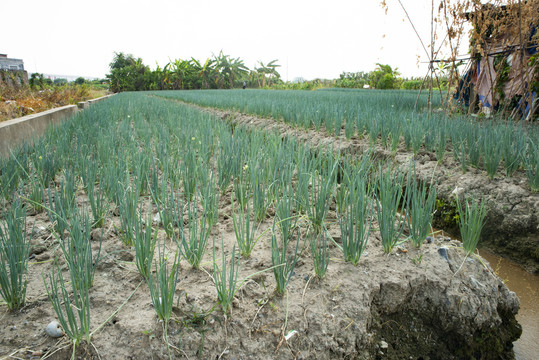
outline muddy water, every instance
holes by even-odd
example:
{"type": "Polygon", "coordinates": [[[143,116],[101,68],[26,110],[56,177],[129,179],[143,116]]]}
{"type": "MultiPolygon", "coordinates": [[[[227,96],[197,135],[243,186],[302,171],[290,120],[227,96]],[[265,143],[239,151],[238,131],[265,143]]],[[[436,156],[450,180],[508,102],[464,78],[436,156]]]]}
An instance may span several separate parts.
{"type": "Polygon", "coordinates": [[[539,359],[539,276],[530,273],[524,270],[516,264],[508,260],[501,258],[482,250],[479,254],[488,261],[497,274],[505,283],[508,288],[516,293],[520,300],[520,310],[516,317],[521,326],[523,331],[520,339],[514,343],[515,356],[517,360],[534,360],[539,359]]]}

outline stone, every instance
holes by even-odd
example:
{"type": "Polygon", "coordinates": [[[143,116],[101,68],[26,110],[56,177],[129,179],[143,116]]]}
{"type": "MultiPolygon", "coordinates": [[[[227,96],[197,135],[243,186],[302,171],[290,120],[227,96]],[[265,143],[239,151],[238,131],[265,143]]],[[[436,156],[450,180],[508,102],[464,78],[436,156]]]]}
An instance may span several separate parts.
{"type": "Polygon", "coordinates": [[[45,330],[46,334],[54,338],[58,338],[64,335],[63,329],[62,328],[60,324],[56,321],[51,321],[47,326],[45,330]]]}

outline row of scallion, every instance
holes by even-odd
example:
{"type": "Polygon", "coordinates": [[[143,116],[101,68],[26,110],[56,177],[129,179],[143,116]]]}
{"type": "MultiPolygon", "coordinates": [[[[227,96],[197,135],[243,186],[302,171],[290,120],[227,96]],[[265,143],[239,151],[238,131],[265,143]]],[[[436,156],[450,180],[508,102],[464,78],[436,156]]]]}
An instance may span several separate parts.
{"type": "Polygon", "coordinates": [[[416,154],[422,149],[435,153],[438,161],[442,161],[449,151],[458,162],[464,173],[470,167],[484,169],[492,180],[500,172],[509,177],[521,168],[526,174],[530,187],[535,191],[539,191],[539,128],[533,125],[495,120],[479,121],[475,118],[470,119],[463,115],[454,114],[449,117],[442,112],[430,114],[422,109],[426,107],[426,95],[418,97],[416,92],[400,90],[396,91],[327,89],[312,92],[298,91],[282,91],[266,90],[246,91],[238,90],[225,92],[208,90],[200,91],[171,91],[155,92],[154,94],[162,97],[176,99],[205,106],[229,109],[286,122],[293,126],[308,129],[324,130],[331,135],[343,135],[349,139],[355,136],[364,137],[395,152],[401,142],[409,152],[416,154]],[[419,106],[414,107],[417,97],[419,106]]]}
{"type": "MultiPolygon", "coordinates": [[[[231,199],[234,230],[237,242],[230,254],[212,252],[214,280],[219,304],[224,312],[229,312],[235,294],[246,279],[238,279],[241,258],[248,258],[262,239],[271,238],[271,267],[264,271],[274,271],[277,293],[284,293],[304,249],[310,249],[316,276],[323,277],[327,270],[330,258],[328,242],[334,241],[348,263],[357,265],[373,232],[379,231],[384,252],[389,253],[397,245],[409,239],[418,248],[430,232],[437,184],[418,183],[412,167],[406,179],[383,164],[375,164],[369,153],[359,157],[341,156],[328,149],[314,149],[292,137],[282,138],[276,134],[230,126],[205,113],[177,103],[141,94],[124,93],[91,107],[60,126],[53,128],[31,145],[26,144],[0,160],[0,191],[1,197],[0,230],[0,292],[9,309],[14,310],[25,304],[26,278],[31,233],[26,228],[26,213],[46,211],[51,224],[50,228],[67,264],[69,279],[65,280],[57,263],[43,278],[51,303],[64,330],[76,346],[81,341],[89,341],[92,334],[90,323],[91,305],[89,298],[97,266],[102,258],[100,230],[113,213],[119,214],[119,234],[123,245],[134,249],[136,266],[147,285],[156,312],[166,325],[171,316],[180,262],[183,258],[195,269],[200,268],[209,243],[215,244],[214,228],[219,219],[219,201],[231,199]],[[342,236],[339,244],[329,235],[328,226],[337,225],[342,236]],[[164,241],[176,243],[175,251],[168,251],[164,241]],[[275,215],[271,221],[268,213],[270,207],[275,215]],[[77,201],[77,194],[83,196],[84,201],[77,201]]],[[[466,202],[461,219],[464,227],[474,224],[469,241],[477,242],[484,215],[477,221],[477,210],[466,202]]],[[[475,247],[471,245],[467,250],[470,254],[475,247]]]]}

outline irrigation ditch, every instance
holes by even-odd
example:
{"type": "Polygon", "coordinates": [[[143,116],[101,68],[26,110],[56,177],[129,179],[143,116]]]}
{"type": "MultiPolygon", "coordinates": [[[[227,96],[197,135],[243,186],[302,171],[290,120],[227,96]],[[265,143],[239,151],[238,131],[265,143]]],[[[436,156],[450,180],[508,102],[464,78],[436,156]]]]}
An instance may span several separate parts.
{"type": "MultiPolygon", "coordinates": [[[[230,312],[224,314],[217,305],[211,251],[203,255],[199,270],[194,268],[183,259],[180,263],[172,313],[167,329],[156,317],[157,304],[137,267],[137,253],[132,245],[126,244],[121,204],[114,204],[108,211],[101,227],[88,230],[93,250],[101,254],[95,261],[95,280],[89,291],[91,317],[91,344],[81,342],[76,351],[77,358],[232,358],[321,359],[336,358],[379,359],[513,359],[513,342],[520,336],[521,328],[515,318],[519,308],[519,299],[479,256],[465,256],[459,241],[439,233],[418,249],[407,243],[397,246],[388,255],[382,251],[380,234],[373,232],[357,266],[344,261],[338,245],[341,236],[335,204],[331,205],[327,215],[328,233],[337,243],[328,242],[330,261],[324,278],[317,277],[306,239],[299,250],[299,258],[292,272],[284,295],[276,294],[272,271],[272,230],[277,209],[271,205],[259,226],[260,237],[249,258],[240,258],[239,279],[245,279],[231,304],[230,312]]],[[[129,165],[137,168],[148,153],[134,154],[138,148],[127,145],[150,134],[162,136],[163,129],[177,135],[178,122],[185,122],[183,140],[193,145],[199,138],[198,127],[218,127],[227,136],[229,129],[218,124],[219,120],[231,128],[242,125],[264,132],[309,141],[314,148],[323,146],[358,155],[367,151],[370,144],[359,139],[348,141],[312,131],[297,130],[278,121],[207,108],[209,116],[182,104],[143,95],[123,94],[91,107],[73,121],[91,128],[90,118],[104,127],[103,138],[115,132],[123,136],[108,141],[117,148],[98,147],[96,157],[115,163],[121,159],[120,154],[134,156],[129,165]],[[160,110],[167,103],[168,111],[160,110]],[[110,120],[116,127],[108,128],[110,120]]],[[[29,233],[32,237],[26,306],[15,312],[1,314],[0,353],[7,357],[70,358],[73,343],[65,337],[55,340],[44,334],[44,327],[57,317],[50,303],[43,279],[58,268],[66,278],[70,271],[47,210],[28,213],[29,233]]],[[[495,227],[491,232],[502,231],[512,236],[520,225],[531,240],[537,233],[537,196],[527,191],[518,174],[511,181],[506,179],[480,180],[460,177],[450,157],[437,167],[431,153],[420,153],[417,159],[418,176],[428,181],[434,176],[438,183],[439,211],[451,223],[451,194],[455,189],[485,196],[495,227]],[[508,189],[495,192],[501,181],[508,189]],[[494,192],[489,198],[482,185],[494,192]],[[492,204],[496,199],[503,204],[499,207],[492,204]]],[[[216,240],[208,246],[221,254],[230,256],[236,240],[233,222],[235,187],[230,185],[218,198],[217,215],[209,234],[216,240]]],[[[152,194],[147,190],[138,198],[141,223],[155,227],[160,250],[172,257],[179,244],[167,235],[158,210],[152,203],[152,194]]],[[[374,147],[374,157],[393,160],[405,171],[411,156],[401,149],[394,156],[385,149],[374,147]]],[[[74,204],[88,207],[89,191],[79,184],[75,189],[74,204]]],[[[63,149],[67,165],[87,148],[63,149]]],[[[62,172],[54,174],[54,188],[60,188],[69,178],[62,172]]],[[[71,125],[72,132],[82,141],[86,129],[71,125]]],[[[45,192],[42,203],[49,204],[56,193],[45,192]]],[[[297,240],[308,238],[308,232],[305,228],[297,233],[297,240]]],[[[164,177],[164,171],[154,167],[157,181],[164,177]]],[[[181,220],[185,226],[192,220],[184,213],[181,220]]],[[[55,132],[48,138],[58,140],[55,132]]],[[[532,261],[527,267],[535,272],[532,261]]]]}

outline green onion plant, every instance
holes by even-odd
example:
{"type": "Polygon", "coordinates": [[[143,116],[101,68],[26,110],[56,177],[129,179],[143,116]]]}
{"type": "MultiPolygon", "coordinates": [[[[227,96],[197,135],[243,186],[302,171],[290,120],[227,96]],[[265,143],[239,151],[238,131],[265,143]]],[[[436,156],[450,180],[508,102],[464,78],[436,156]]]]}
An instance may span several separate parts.
{"type": "Polygon", "coordinates": [[[268,205],[266,199],[266,184],[264,183],[263,174],[261,174],[261,168],[257,166],[251,169],[251,185],[253,196],[253,208],[255,215],[256,220],[259,222],[263,221],[266,217],[268,205]]]}
{"type": "Polygon", "coordinates": [[[275,219],[279,228],[283,242],[286,247],[290,240],[297,226],[298,222],[298,216],[294,214],[294,204],[295,206],[294,189],[290,186],[286,186],[283,190],[282,194],[278,200],[276,208],[275,219]]]}
{"type": "Polygon", "coordinates": [[[19,196],[15,197],[10,207],[3,212],[4,218],[0,223],[0,294],[11,311],[16,310],[24,306],[26,301],[27,277],[27,269],[31,237],[26,234],[26,211],[19,196]]]}
{"type": "Polygon", "coordinates": [[[321,233],[331,202],[336,181],[336,177],[338,164],[338,160],[334,159],[333,160],[331,155],[318,163],[319,167],[322,171],[315,170],[311,178],[312,183],[310,196],[309,197],[309,204],[307,208],[307,215],[315,232],[317,233],[321,233]]]}
{"type": "Polygon", "coordinates": [[[104,224],[107,213],[109,209],[109,202],[108,202],[102,181],[99,181],[99,185],[94,186],[94,185],[89,186],[87,190],[89,202],[93,218],[92,227],[101,228],[104,224]]]}
{"type": "Polygon", "coordinates": [[[318,278],[323,278],[326,274],[329,263],[330,255],[330,251],[328,247],[327,241],[327,237],[324,231],[323,233],[309,232],[309,243],[314,266],[315,273],[318,278]]]}
{"type": "Polygon", "coordinates": [[[154,255],[158,232],[156,228],[154,232],[152,229],[152,223],[150,215],[146,220],[144,225],[143,215],[140,215],[136,224],[134,245],[135,251],[135,262],[140,274],[147,280],[149,277],[154,255]]]}
{"type": "Polygon", "coordinates": [[[431,226],[435,210],[437,188],[435,183],[428,184],[424,182],[419,183],[415,170],[415,166],[413,166],[413,171],[410,169],[407,180],[406,189],[406,207],[409,208],[407,221],[410,234],[410,238],[414,246],[418,248],[422,245],[425,240],[427,235],[431,229],[431,226]]]}
{"type": "Polygon", "coordinates": [[[480,144],[482,140],[482,136],[484,136],[480,130],[478,126],[469,126],[465,135],[466,137],[466,150],[470,165],[478,169],[481,156],[480,144]]]}
{"type": "Polygon", "coordinates": [[[241,209],[245,209],[247,205],[248,201],[250,197],[248,186],[248,183],[242,174],[239,178],[234,181],[234,189],[235,197],[236,201],[241,209]]]}
{"type": "Polygon", "coordinates": [[[121,237],[124,244],[130,246],[133,244],[135,237],[134,231],[138,217],[137,214],[138,204],[140,193],[139,182],[134,182],[133,187],[129,186],[125,187],[120,183],[117,184],[116,197],[116,201],[120,214],[121,229],[122,231],[121,237]]]}
{"type": "Polygon", "coordinates": [[[205,215],[204,215],[208,224],[208,228],[210,229],[218,222],[219,214],[219,192],[217,186],[213,180],[213,173],[210,172],[208,176],[206,177],[207,179],[201,188],[200,194],[202,199],[203,210],[205,215]]]}
{"type": "Polygon", "coordinates": [[[502,154],[506,176],[511,177],[520,168],[526,148],[526,138],[525,131],[519,128],[515,129],[513,126],[506,126],[502,131],[502,154]]]}
{"type": "Polygon", "coordinates": [[[499,131],[494,131],[488,136],[484,136],[482,140],[483,152],[483,162],[488,174],[489,178],[493,179],[497,171],[502,158],[502,145],[500,137],[499,131]]]}
{"type": "Polygon", "coordinates": [[[38,213],[42,212],[44,208],[43,204],[44,202],[44,188],[41,182],[37,180],[37,178],[32,174],[30,177],[28,185],[28,196],[30,203],[34,210],[38,213]]]}
{"type": "Polygon", "coordinates": [[[294,269],[298,259],[299,235],[299,227],[296,227],[294,232],[291,234],[291,238],[296,237],[296,242],[295,247],[291,254],[288,254],[288,244],[290,239],[285,240],[281,237],[280,247],[279,245],[275,228],[275,222],[273,228],[271,247],[272,255],[272,263],[273,271],[276,282],[276,290],[278,294],[283,294],[293,274],[294,269]]]}
{"type": "Polygon", "coordinates": [[[213,255],[213,278],[216,288],[218,297],[218,301],[222,309],[225,314],[230,311],[234,297],[238,289],[238,280],[239,264],[236,258],[237,257],[235,245],[234,245],[230,259],[229,268],[227,271],[227,259],[224,248],[223,243],[221,243],[222,251],[222,264],[220,269],[218,265],[215,256],[215,240],[214,238],[213,255]]]}
{"type": "Polygon", "coordinates": [[[72,359],[74,359],[76,348],[83,341],[89,344],[91,340],[90,325],[90,308],[89,289],[85,286],[80,287],[74,286],[75,284],[88,282],[87,273],[78,274],[83,278],[77,278],[76,275],[70,272],[72,294],[68,291],[66,282],[63,278],[59,265],[55,262],[51,273],[48,277],[48,282],[44,274],[43,277],[47,294],[50,301],[57,316],[57,318],[65,333],[71,340],[73,344],[73,348],[72,359]]]}
{"type": "Polygon", "coordinates": [[[59,239],[59,244],[64,256],[70,272],[75,281],[73,284],[76,288],[83,287],[92,288],[95,272],[100,260],[101,247],[102,243],[102,233],[98,244],[98,248],[96,256],[92,250],[91,235],[91,224],[88,208],[75,208],[69,221],[69,235],[63,239],[59,239]]]}
{"type": "Polygon", "coordinates": [[[191,149],[186,155],[180,168],[180,175],[182,180],[183,192],[184,196],[187,201],[191,201],[196,192],[197,184],[197,161],[195,152],[191,149]]]}
{"type": "Polygon", "coordinates": [[[198,210],[198,203],[196,195],[191,203],[188,204],[188,217],[189,221],[188,228],[188,237],[186,237],[184,232],[180,230],[180,243],[183,256],[193,268],[198,269],[202,260],[207,244],[210,233],[210,228],[207,219],[207,212],[198,210]],[[198,216],[202,213],[202,216],[198,216]]]}
{"type": "MultiPolygon", "coordinates": [[[[175,228],[179,228],[179,231],[183,231],[183,202],[179,195],[175,195],[175,189],[171,183],[169,193],[167,194],[163,191],[163,195],[161,196],[163,199],[163,203],[158,202],[157,206],[160,219],[162,225],[168,238],[172,238],[175,233],[175,228]]],[[[163,184],[163,189],[166,187],[163,184]]]]}
{"type": "Polygon", "coordinates": [[[49,207],[47,207],[47,211],[48,217],[50,221],[53,225],[54,230],[58,237],[62,239],[64,238],[65,232],[69,227],[68,220],[71,216],[73,209],[69,207],[65,200],[65,196],[62,196],[63,192],[63,183],[61,183],[59,189],[54,188],[52,186],[48,188],[48,193],[49,207]]]}
{"type": "Polygon", "coordinates": [[[529,185],[532,190],[536,192],[539,191],[539,141],[535,142],[530,139],[528,146],[528,155],[524,159],[524,164],[529,185]]]}
{"type": "Polygon", "coordinates": [[[154,260],[155,275],[151,270],[147,280],[147,281],[153,306],[159,319],[164,321],[165,327],[165,335],[166,333],[166,326],[171,317],[174,297],[179,272],[180,252],[177,250],[171,259],[165,252],[165,248],[164,244],[158,244],[158,259],[154,260]]]}
{"type": "Polygon", "coordinates": [[[460,201],[457,195],[456,200],[459,217],[458,222],[464,249],[468,256],[472,254],[475,250],[479,241],[481,232],[484,225],[484,220],[487,214],[487,210],[482,201],[475,199],[465,199],[463,205],[460,201]]]}
{"type": "Polygon", "coordinates": [[[380,165],[377,183],[378,190],[376,194],[376,210],[380,234],[382,241],[382,245],[385,253],[390,253],[393,248],[401,242],[400,238],[403,232],[407,216],[407,209],[403,208],[399,214],[399,208],[403,195],[402,191],[403,183],[403,176],[392,172],[389,167],[385,172],[380,165]]]}
{"type": "Polygon", "coordinates": [[[248,201],[245,209],[239,208],[239,214],[236,216],[234,201],[232,201],[232,214],[234,229],[240,255],[245,258],[249,258],[259,238],[255,238],[259,226],[256,226],[251,220],[251,211],[249,203],[248,201]]]}
{"type": "Polygon", "coordinates": [[[445,155],[446,151],[447,141],[447,136],[444,127],[441,127],[438,132],[437,135],[435,151],[436,156],[438,164],[441,164],[445,155]]]}
{"type": "Polygon", "coordinates": [[[356,176],[351,185],[351,189],[347,195],[346,206],[343,212],[339,213],[339,222],[341,233],[342,248],[345,260],[356,266],[367,245],[369,236],[371,229],[373,210],[373,201],[372,193],[368,190],[365,177],[356,176]]]}

